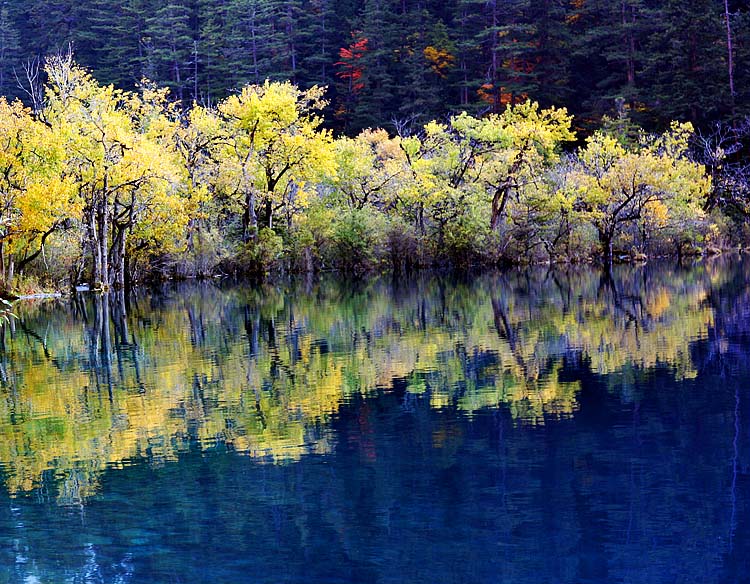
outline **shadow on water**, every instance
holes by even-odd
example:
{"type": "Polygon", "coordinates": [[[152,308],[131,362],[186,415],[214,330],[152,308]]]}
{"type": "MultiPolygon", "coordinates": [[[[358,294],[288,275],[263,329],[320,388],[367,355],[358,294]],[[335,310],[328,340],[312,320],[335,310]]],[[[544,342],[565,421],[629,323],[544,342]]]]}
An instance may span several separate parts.
{"type": "Polygon", "coordinates": [[[0,467],[7,495],[0,517],[0,581],[147,582],[740,582],[750,567],[747,361],[750,354],[750,263],[731,257],[684,266],[615,267],[607,274],[580,268],[485,273],[473,279],[444,273],[358,282],[357,286],[327,278],[253,287],[200,284],[21,305],[0,338],[0,467]]]}

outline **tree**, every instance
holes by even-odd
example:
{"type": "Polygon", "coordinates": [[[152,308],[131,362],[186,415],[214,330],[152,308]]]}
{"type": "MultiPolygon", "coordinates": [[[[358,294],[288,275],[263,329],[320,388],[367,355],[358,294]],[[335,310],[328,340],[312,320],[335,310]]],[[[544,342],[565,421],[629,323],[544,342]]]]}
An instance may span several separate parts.
{"type": "Polygon", "coordinates": [[[194,54],[195,38],[191,23],[191,6],[184,0],[170,0],[161,4],[152,16],[147,19],[144,34],[144,55],[146,63],[145,76],[156,81],[160,81],[168,86],[179,101],[183,102],[190,96],[194,100],[198,99],[195,89],[197,81],[197,62],[194,54]],[[188,92],[193,89],[193,96],[188,92]]]}
{"type": "MultiPolygon", "coordinates": [[[[671,129],[662,135],[645,140],[640,144],[627,149],[613,137],[599,132],[587,140],[586,147],[579,152],[578,161],[572,172],[569,186],[576,194],[576,206],[581,218],[595,228],[605,263],[611,264],[613,257],[613,243],[628,225],[641,228],[642,241],[658,229],[681,226],[677,231],[689,233],[684,224],[685,220],[702,221],[704,217],[703,209],[710,187],[710,180],[706,177],[704,167],[687,159],[686,154],[692,130],[691,124],[673,123],[671,129]]],[[[676,241],[679,247],[684,241],[676,241]]]]}
{"type": "Polygon", "coordinates": [[[291,199],[305,196],[304,190],[300,189],[308,179],[318,175],[333,172],[333,159],[330,133],[319,129],[322,120],[315,112],[324,107],[323,90],[316,87],[302,91],[291,84],[266,81],[264,85],[251,85],[244,87],[239,95],[231,96],[219,104],[218,108],[222,121],[222,138],[225,146],[220,153],[224,188],[239,205],[242,210],[242,235],[244,242],[256,238],[260,214],[260,224],[272,229],[274,212],[289,204],[291,199]]]}
{"type": "Polygon", "coordinates": [[[646,113],[651,122],[666,127],[672,119],[688,120],[695,124],[705,124],[706,120],[718,117],[730,109],[730,97],[726,81],[726,72],[724,68],[725,50],[717,41],[722,35],[721,8],[715,0],[699,0],[688,4],[677,0],[666,0],[653,13],[654,30],[644,43],[643,66],[643,90],[644,100],[650,110],[646,113]]]}
{"type": "Polygon", "coordinates": [[[165,93],[153,97],[150,104],[134,94],[98,85],[92,77],[68,57],[49,58],[46,69],[49,80],[45,117],[62,141],[66,152],[65,173],[74,184],[83,208],[81,220],[87,235],[87,246],[92,259],[92,284],[100,290],[125,286],[127,273],[128,237],[143,223],[152,223],[171,233],[184,233],[184,219],[180,209],[179,190],[174,186],[179,178],[172,159],[158,138],[164,121],[152,103],[162,103],[165,93]]]}
{"type": "Polygon", "coordinates": [[[571,118],[565,110],[554,109],[541,110],[536,103],[526,102],[509,107],[501,114],[492,114],[484,118],[476,118],[465,113],[451,118],[448,124],[428,123],[420,137],[413,136],[400,141],[414,180],[401,186],[400,198],[410,210],[419,232],[423,234],[428,226],[436,229],[437,247],[442,248],[446,238],[457,237],[453,243],[465,249],[465,242],[458,245],[459,239],[472,238],[484,234],[489,238],[495,231],[508,235],[505,223],[512,208],[529,202],[548,169],[557,161],[561,144],[574,137],[570,128],[571,118]]]}
{"type": "Polygon", "coordinates": [[[12,14],[8,2],[3,2],[0,6],[0,95],[14,95],[17,91],[15,80],[14,70],[20,66],[21,58],[21,51],[19,33],[13,21],[12,14]]]}
{"type": "Polygon", "coordinates": [[[391,139],[384,130],[365,130],[355,138],[342,137],[335,141],[336,175],[332,180],[336,203],[355,209],[373,208],[385,213],[393,203],[399,177],[409,171],[405,165],[404,153],[400,147],[400,138],[391,139]]]}
{"type": "Polygon", "coordinates": [[[640,78],[643,68],[643,47],[657,19],[651,15],[644,0],[622,0],[615,2],[604,0],[586,0],[573,3],[577,8],[569,20],[573,42],[571,47],[573,56],[570,68],[572,96],[578,111],[597,118],[612,111],[618,99],[623,99],[631,111],[640,110],[644,101],[640,78]]]}
{"type": "Polygon", "coordinates": [[[57,134],[46,125],[32,117],[31,113],[18,100],[9,105],[5,98],[0,98],[0,203],[0,278],[3,286],[12,286],[15,273],[21,273],[25,267],[40,254],[48,238],[54,233],[66,227],[77,212],[77,204],[74,198],[72,184],[62,176],[64,153],[57,134]]]}

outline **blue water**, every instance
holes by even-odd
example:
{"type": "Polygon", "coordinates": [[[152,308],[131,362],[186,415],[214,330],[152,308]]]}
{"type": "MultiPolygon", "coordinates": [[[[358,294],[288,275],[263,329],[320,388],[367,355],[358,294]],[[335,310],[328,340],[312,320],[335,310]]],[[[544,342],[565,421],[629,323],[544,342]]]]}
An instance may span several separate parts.
{"type": "Polygon", "coordinates": [[[325,280],[254,288],[201,285],[138,293],[129,299],[84,297],[16,308],[19,317],[3,338],[0,468],[6,485],[0,497],[0,582],[188,582],[465,583],[750,582],[750,264],[730,257],[685,268],[658,266],[619,269],[609,278],[591,270],[537,271],[465,277],[431,276],[350,284],[325,280]]]}

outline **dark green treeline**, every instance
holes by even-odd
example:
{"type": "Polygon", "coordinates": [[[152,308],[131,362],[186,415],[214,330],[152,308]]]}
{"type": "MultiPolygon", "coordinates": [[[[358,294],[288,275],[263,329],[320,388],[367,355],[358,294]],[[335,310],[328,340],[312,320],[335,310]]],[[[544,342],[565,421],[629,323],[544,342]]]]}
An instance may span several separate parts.
{"type": "Polygon", "coordinates": [[[673,119],[691,120],[698,126],[750,113],[750,5],[749,1],[695,0],[272,0],[6,0],[0,7],[0,94],[24,97],[17,78],[26,79],[24,68],[30,60],[73,46],[77,61],[91,69],[98,80],[125,88],[132,87],[144,76],[170,88],[174,97],[185,102],[213,103],[245,84],[271,79],[289,79],[301,86],[328,85],[330,102],[329,123],[345,132],[391,123],[423,122],[460,109],[475,113],[502,109],[508,102],[529,97],[545,105],[567,106],[583,127],[620,108],[628,108],[636,121],[651,128],[661,127],[673,119]]]}

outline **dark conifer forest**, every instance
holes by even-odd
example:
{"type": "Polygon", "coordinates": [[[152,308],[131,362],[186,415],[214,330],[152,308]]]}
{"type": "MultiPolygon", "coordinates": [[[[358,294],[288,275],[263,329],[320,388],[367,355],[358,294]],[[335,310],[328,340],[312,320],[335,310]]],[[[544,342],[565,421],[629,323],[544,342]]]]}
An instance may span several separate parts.
{"type": "Polygon", "coordinates": [[[582,130],[592,128],[602,116],[628,107],[635,122],[652,130],[664,130],[672,119],[689,121],[698,127],[750,113],[750,3],[744,0],[386,0],[127,0],[6,0],[0,12],[0,94],[27,98],[18,83],[30,61],[72,46],[78,62],[89,69],[100,82],[130,90],[144,77],[170,89],[173,97],[185,103],[214,104],[248,83],[287,79],[303,88],[321,84],[328,87],[327,126],[352,135],[363,128],[414,125],[464,110],[476,114],[502,110],[509,103],[532,99],[544,106],[566,106],[582,130]]]}

